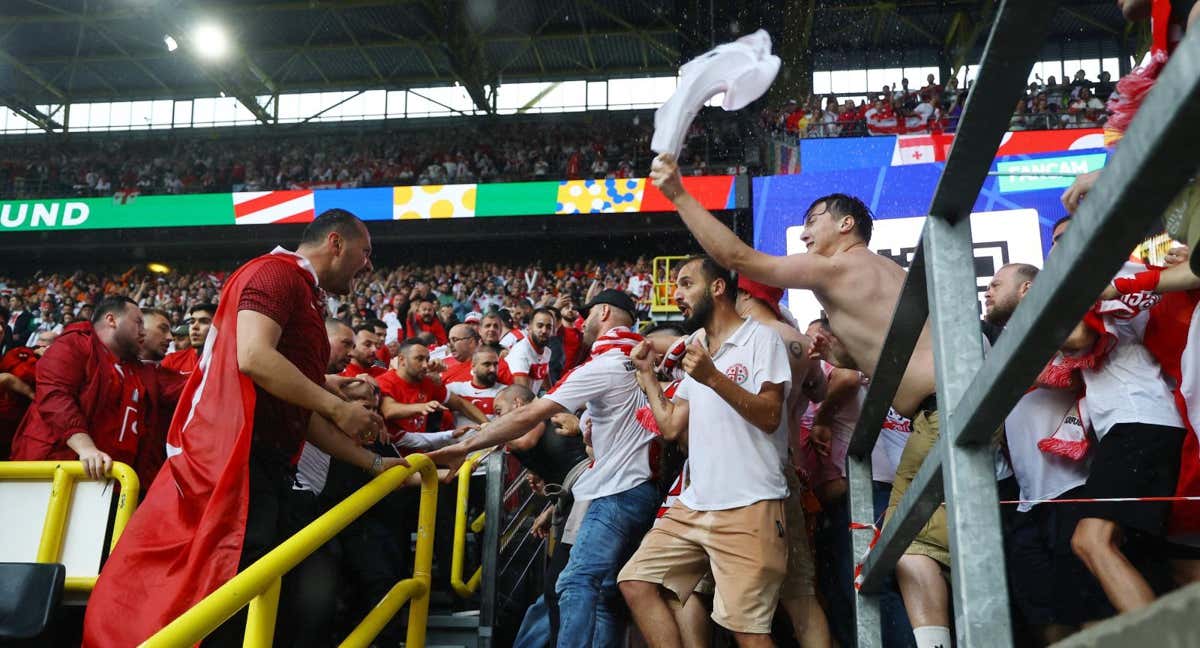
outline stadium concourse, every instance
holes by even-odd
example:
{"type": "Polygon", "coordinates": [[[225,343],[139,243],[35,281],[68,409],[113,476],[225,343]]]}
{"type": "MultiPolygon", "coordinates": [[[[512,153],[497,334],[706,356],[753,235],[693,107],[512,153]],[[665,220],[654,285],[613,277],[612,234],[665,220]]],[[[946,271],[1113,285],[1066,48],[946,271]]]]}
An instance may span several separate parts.
{"type": "Polygon", "coordinates": [[[468,646],[472,648],[773,646],[891,648],[1122,645],[1150,627],[1183,646],[1200,642],[1194,623],[1169,621],[1172,605],[1200,600],[1200,349],[1200,192],[1192,143],[1200,140],[1199,3],[1183,0],[1096,2],[720,2],[235,2],[10,0],[0,17],[0,457],[0,644],[49,646],[468,646]]]}

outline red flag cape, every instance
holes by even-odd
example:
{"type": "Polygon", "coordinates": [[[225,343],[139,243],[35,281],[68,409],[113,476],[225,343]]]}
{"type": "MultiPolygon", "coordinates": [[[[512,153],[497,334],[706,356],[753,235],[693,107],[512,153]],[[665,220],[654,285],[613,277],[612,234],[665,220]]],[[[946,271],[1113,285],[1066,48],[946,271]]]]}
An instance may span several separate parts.
{"type": "Polygon", "coordinates": [[[167,435],[168,458],[100,574],[86,610],[83,646],[93,648],[126,648],[138,645],[235,575],[242,550],[248,506],[248,467],[256,396],[252,380],[238,370],[236,320],[241,294],[250,278],[268,263],[288,263],[311,284],[315,278],[300,265],[301,257],[273,252],[248,262],[231,276],[221,292],[219,305],[197,370],[189,375],[167,435]]]}

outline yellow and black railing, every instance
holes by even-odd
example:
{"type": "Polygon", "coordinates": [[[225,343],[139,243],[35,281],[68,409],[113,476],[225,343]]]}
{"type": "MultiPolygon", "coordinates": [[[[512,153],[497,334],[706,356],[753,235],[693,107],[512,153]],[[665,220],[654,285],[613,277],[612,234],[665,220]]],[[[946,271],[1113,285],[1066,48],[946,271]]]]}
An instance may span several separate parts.
{"type": "Polygon", "coordinates": [[[237,575],[143,643],[143,647],[170,647],[196,644],[244,607],[249,606],[244,644],[248,648],[268,648],[272,645],[282,577],[382,499],[405,483],[412,474],[420,472],[421,488],[414,575],[396,584],[340,645],[344,648],[367,647],[404,605],[410,603],[406,644],[407,648],[422,648],[425,644],[429,602],[438,481],[436,468],[425,455],[414,454],[407,457],[409,466],[392,468],[377,477],[237,575]]]}
{"type": "MultiPolygon", "coordinates": [[[[471,475],[478,466],[492,451],[484,451],[468,457],[460,468],[457,474],[457,495],[451,569],[451,587],[460,597],[469,598],[478,590],[482,577],[482,566],[478,567],[469,580],[464,582],[466,538],[471,475]]],[[[481,513],[470,525],[471,532],[478,533],[483,532],[485,521],[485,514],[481,513]]]]}
{"type": "MultiPolygon", "coordinates": [[[[88,479],[80,461],[12,461],[0,463],[0,481],[51,481],[51,491],[37,551],[35,561],[39,563],[56,563],[60,560],[67,530],[67,525],[75,482],[88,479]]],[[[116,545],[137,506],[140,484],[135,471],[129,466],[120,462],[114,462],[109,475],[118,481],[120,488],[119,498],[114,515],[110,549],[116,545]]],[[[72,576],[68,574],[65,581],[65,589],[70,592],[91,592],[97,580],[96,576],[72,576]]]]}
{"type": "Polygon", "coordinates": [[[652,273],[651,312],[655,314],[667,314],[678,313],[679,309],[674,300],[675,283],[673,277],[679,263],[688,258],[684,256],[662,256],[652,259],[652,273]]]}

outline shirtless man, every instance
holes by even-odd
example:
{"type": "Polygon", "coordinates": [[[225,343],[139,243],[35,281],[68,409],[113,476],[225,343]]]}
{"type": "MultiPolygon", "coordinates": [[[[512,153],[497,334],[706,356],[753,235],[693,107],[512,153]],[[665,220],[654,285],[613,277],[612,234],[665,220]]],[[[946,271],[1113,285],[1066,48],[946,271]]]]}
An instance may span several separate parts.
{"type": "MultiPolygon", "coordinates": [[[[654,159],[650,179],[675,206],[691,233],[717,263],[759,282],[775,286],[811,290],[827,314],[831,327],[845,346],[852,366],[872,377],[907,273],[897,263],[868,249],[873,217],[861,200],[842,194],[832,194],[816,201],[807,209],[803,237],[808,253],[779,257],[762,253],[745,244],[684,189],[674,156],[663,154],[654,159]]],[[[949,590],[941,569],[950,567],[944,506],[937,511],[897,564],[896,574],[919,648],[951,644],[949,590]]],[[[889,518],[938,436],[936,386],[931,338],[927,324],[915,347],[893,402],[895,411],[914,420],[913,431],[900,462],[888,509],[889,518]]]]}

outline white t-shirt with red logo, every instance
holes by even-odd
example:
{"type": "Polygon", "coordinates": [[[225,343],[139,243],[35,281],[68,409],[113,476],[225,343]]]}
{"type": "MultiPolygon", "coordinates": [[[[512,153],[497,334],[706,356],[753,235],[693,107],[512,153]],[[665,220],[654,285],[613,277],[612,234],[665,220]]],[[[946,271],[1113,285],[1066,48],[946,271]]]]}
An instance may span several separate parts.
{"type": "Polygon", "coordinates": [[[548,380],[551,351],[548,345],[539,352],[534,349],[532,342],[529,338],[525,338],[513,345],[505,359],[513,376],[528,376],[530,380],[530,388],[536,396],[548,380]]]}
{"type": "MultiPolygon", "coordinates": [[[[467,381],[453,382],[445,385],[449,394],[457,394],[463,399],[473,404],[481,410],[489,419],[494,418],[494,398],[505,386],[498,383],[490,387],[477,386],[472,379],[467,381]]],[[[474,421],[460,412],[455,413],[455,426],[459,427],[474,424],[474,421]]]]}
{"type": "Polygon", "coordinates": [[[791,370],[785,345],[779,334],[769,327],[748,319],[721,345],[713,359],[715,366],[741,388],[756,396],[764,383],[783,384],[784,395],[778,427],[770,435],[751,424],[713,390],[686,376],[675,395],[675,399],[689,402],[688,438],[690,483],[680,496],[680,502],[692,510],[703,511],[726,510],[746,506],[762,500],[785,499],[789,492],[779,457],[785,456],[788,440],[788,421],[783,411],[791,385],[791,370]]]}
{"type": "Polygon", "coordinates": [[[511,328],[499,341],[500,346],[505,349],[511,349],[519,342],[525,339],[526,336],[517,328],[511,328]]]}
{"type": "Polygon", "coordinates": [[[573,413],[586,404],[591,420],[591,441],[594,458],[592,465],[579,477],[572,490],[576,502],[587,501],[623,492],[650,480],[652,474],[649,447],[655,436],[637,420],[637,411],[649,402],[637,384],[634,365],[620,349],[613,349],[575,368],[544,397],[573,413]]]}

